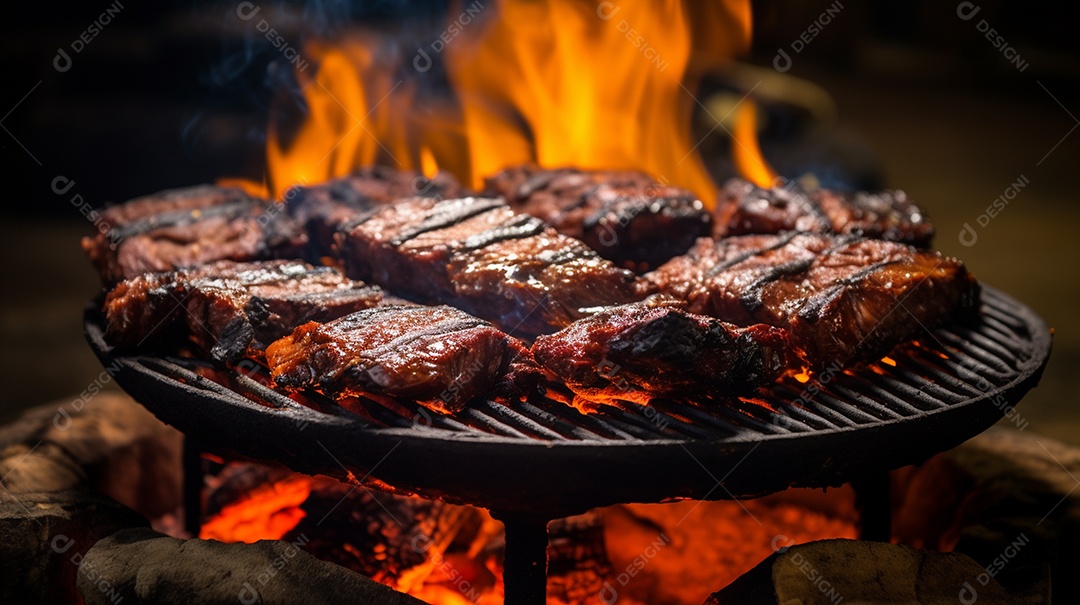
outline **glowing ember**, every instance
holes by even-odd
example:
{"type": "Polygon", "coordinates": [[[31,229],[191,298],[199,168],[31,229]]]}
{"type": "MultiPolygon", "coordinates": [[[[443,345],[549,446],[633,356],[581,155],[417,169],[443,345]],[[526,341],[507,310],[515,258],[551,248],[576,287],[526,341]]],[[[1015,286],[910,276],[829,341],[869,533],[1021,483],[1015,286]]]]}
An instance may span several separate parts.
{"type": "MultiPolygon", "coordinates": [[[[697,81],[706,71],[715,71],[749,45],[750,7],[747,0],[720,0],[704,3],[679,0],[584,3],[574,0],[556,0],[542,3],[513,0],[495,0],[489,5],[459,3],[450,10],[453,39],[440,47],[441,53],[415,57],[381,32],[354,28],[335,41],[312,41],[303,48],[317,69],[297,72],[307,113],[298,130],[271,122],[267,150],[268,174],[263,193],[279,196],[291,185],[317,183],[374,163],[420,171],[429,176],[444,168],[477,188],[483,177],[511,165],[532,162],[547,167],[564,166],[644,170],[662,181],[692,189],[709,205],[715,200],[715,188],[698,154],[691,127],[697,81]],[[452,89],[448,94],[433,94],[420,87],[433,62],[441,62],[452,89]]],[[[738,122],[744,131],[754,129],[753,103],[748,100],[738,122]]],[[[759,155],[756,142],[736,132],[736,148],[759,155]]],[[[756,182],[767,165],[758,157],[751,176],[756,182]]]]}
{"type": "MultiPolygon", "coordinates": [[[[604,509],[607,547],[616,577],[608,582],[619,589],[620,603],[666,603],[674,605],[699,605],[713,592],[735,580],[779,548],[831,537],[856,538],[857,532],[853,522],[778,497],[740,502],[685,502],[656,505],[630,505],[604,509]]],[[[795,499],[810,494],[795,489],[795,499]]],[[[845,494],[836,494],[841,499],[850,498],[845,494]]]]}
{"type": "Polygon", "coordinates": [[[251,543],[264,539],[274,540],[281,539],[307,515],[301,507],[312,491],[309,478],[297,475],[283,480],[262,485],[249,493],[247,497],[224,507],[220,512],[202,525],[199,537],[203,539],[213,539],[225,542],[240,542],[251,543]]]}
{"type": "MultiPolygon", "coordinates": [[[[854,496],[849,488],[828,491],[794,490],[747,502],[684,502],[668,504],[613,506],[551,524],[549,603],[605,603],[605,586],[617,590],[620,604],[662,603],[696,605],[781,547],[819,539],[855,536],[854,496]]],[[[348,567],[434,605],[502,605],[503,526],[483,510],[384,494],[375,502],[370,494],[322,477],[289,474],[237,493],[239,498],[205,521],[200,537],[232,542],[265,539],[304,540],[303,548],[314,555],[348,567]]]]}

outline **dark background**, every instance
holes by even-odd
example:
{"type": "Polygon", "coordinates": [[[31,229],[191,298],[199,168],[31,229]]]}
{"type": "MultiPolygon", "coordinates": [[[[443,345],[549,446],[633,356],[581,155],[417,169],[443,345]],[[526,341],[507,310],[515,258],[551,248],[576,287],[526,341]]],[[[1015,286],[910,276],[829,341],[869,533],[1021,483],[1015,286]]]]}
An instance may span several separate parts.
{"type": "MultiPolygon", "coordinates": [[[[1006,290],[1038,310],[1056,330],[1055,352],[1043,383],[1018,410],[1034,430],[1080,444],[1080,377],[1080,323],[1073,307],[1080,296],[1079,211],[1075,199],[1080,133],[1073,132],[1080,114],[1080,49],[1068,3],[982,1],[973,20],[960,19],[956,2],[880,2],[840,0],[840,14],[797,55],[790,46],[833,2],[817,1],[755,2],[754,50],[730,73],[709,78],[700,95],[707,106],[723,105],[726,90],[745,89],[756,84],[767,109],[763,149],[785,176],[810,171],[838,185],[902,187],[929,210],[938,228],[937,247],[964,259],[981,280],[1006,290]],[[1021,73],[976,27],[984,18],[1029,66],[1021,73]],[[982,227],[976,219],[1021,176],[1029,182],[998,216],[982,227]],[[792,69],[780,75],[771,66],[780,47],[792,56],[792,69]],[[978,242],[964,246],[957,237],[966,222],[977,229],[978,242]]],[[[71,400],[99,378],[101,370],[81,338],[81,307],[97,292],[98,284],[77,243],[92,227],[71,201],[76,194],[94,207],[166,188],[240,175],[258,178],[262,171],[263,138],[272,88],[288,81],[289,71],[266,41],[249,37],[233,3],[120,1],[124,8],[78,55],[69,46],[112,2],[19,3],[0,23],[0,54],[5,82],[0,97],[0,157],[6,194],[0,214],[5,226],[0,244],[5,292],[0,304],[0,422],[29,406],[56,399],[71,400]],[[58,48],[68,48],[73,67],[61,73],[52,65],[58,48]],[[64,196],[53,192],[50,184],[58,175],[76,182],[64,196]]],[[[358,3],[313,2],[286,6],[295,23],[331,28],[351,18],[409,27],[412,34],[440,24],[446,3],[386,2],[358,3]]],[[[719,179],[728,172],[727,142],[720,132],[702,144],[719,179]]],[[[697,123],[703,134],[711,127],[705,114],[697,123]]]]}

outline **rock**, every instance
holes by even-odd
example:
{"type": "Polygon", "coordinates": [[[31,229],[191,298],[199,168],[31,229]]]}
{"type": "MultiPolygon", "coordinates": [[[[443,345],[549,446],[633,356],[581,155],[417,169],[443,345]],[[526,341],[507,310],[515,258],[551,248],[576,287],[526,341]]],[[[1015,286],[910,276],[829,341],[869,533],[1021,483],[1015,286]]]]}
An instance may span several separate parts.
{"type": "Polygon", "coordinates": [[[59,491],[86,488],[88,483],[86,471],[70,454],[56,444],[38,441],[34,443],[14,443],[0,449],[0,476],[4,476],[3,487],[12,494],[59,491]]]}
{"type": "Polygon", "coordinates": [[[58,401],[28,410],[15,422],[0,428],[0,470],[4,487],[13,494],[63,490],[87,489],[103,493],[150,518],[175,511],[181,502],[181,464],[182,434],[158,420],[148,411],[125,394],[103,391],[91,396],[58,401]]]}
{"type": "Polygon", "coordinates": [[[825,540],[794,546],[772,555],[746,574],[708,599],[706,605],[747,604],[787,604],[818,605],[848,603],[947,604],[1014,605],[1041,602],[1010,597],[992,577],[979,577],[986,571],[978,563],[963,554],[920,551],[906,546],[849,540],[825,540]]]}
{"type": "Polygon", "coordinates": [[[1031,569],[1050,564],[1054,602],[1080,602],[1080,583],[1074,571],[1080,567],[1080,552],[1074,547],[1080,537],[1080,449],[1020,430],[996,427],[921,465],[895,474],[893,491],[898,495],[894,511],[894,538],[917,547],[962,552],[996,573],[999,581],[1014,591],[1030,582],[1031,569]]]}
{"type": "Polygon", "coordinates": [[[3,563],[4,581],[0,583],[0,603],[76,603],[76,578],[85,554],[100,539],[121,529],[146,526],[147,522],[138,515],[108,498],[85,492],[22,493],[15,496],[0,491],[0,559],[3,563]]]}
{"type": "Polygon", "coordinates": [[[146,529],[124,530],[102,540],[87,553],[77,584],[86,605],[149,604],[161,605],[198,603],[227,605],[258,603],[265,604],[313,605],[329,603],[379,605],[423,605],[422,602],[337,565],[320,561],[302,551],[298,544],[281,541],[260,541],[253,544],[227,544],[211,540],[179,540],[146,529]]]}

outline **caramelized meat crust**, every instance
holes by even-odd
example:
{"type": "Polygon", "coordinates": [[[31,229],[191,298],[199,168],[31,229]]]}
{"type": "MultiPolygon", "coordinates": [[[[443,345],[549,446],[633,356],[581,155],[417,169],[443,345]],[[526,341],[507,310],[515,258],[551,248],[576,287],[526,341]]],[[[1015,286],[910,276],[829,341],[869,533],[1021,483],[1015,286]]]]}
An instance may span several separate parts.
{"type": "Polygon", "coordinates": [[[200,186],[190,188],[166,191],[105,209],[100,213],[99,234],[82,239],[83,250],[108,286],[143,274],[193,267],[218,260],[245,261],[296,257],[307,240],[306,234],[277,204],[252,198],[238,189],[200,186]]]}
{"type": "Polygon", "coordinates": [[[516,214],[500,200],[479,198],[443,200],[421,198],[402,201],[374,213],[339,233],[347,273],[421,302],[450,304],[490,321],[512,335],[529,340],[539,334],[553,332],[588,314],[598,307],[629,302],[640,298],[637,277],[601,258],[578,240],[561,235],[534,217],[516,214]]]}
{"type": "Polygon", "coordinates": [[[581,240],[603,257],[623,266],[635,269],[648,269],[686,251],[696,238],[710,234],[712,218],[698,197],[688,190],[664,184],[641,172],[605,170],[588,171],[573,168],[543,169],[532,164],[507,169],[485,180],[486,193],[503,197],[515,211],[535,216],[565,235],[581,240]]]}
{"type": "Polygon", "coordinates": [[[335,257],[334,234],[345,224],[358,219],[380,207],[401,199],[419,196],[442,198],[459,197],[465,193],[464,188],[448,172],[440,172],[430,179],[417,172],[398,170],[381,166],[360,168],[350,175],[307,187],[296,187],[287,192],[284,197],[290,215],[306,228],[310,236],[309,257],[316,259],[326,256],[335,257]]]}
{"type": "Polygon", "coordinates": [[[528,350],[489,323],[448,306],[384,305],[360,311],[325,324],[307,323],[269,346],[267,359],[275,385],[286,390],[315,388],[333,397],[373,393],[408,398],[453,411],[461,410],[470,399],[494,392],[522,394],[539,376],[528,350]]]}
{"type": "Polygon", "coordinates": [[[776,380],[787,366],[788,341],[784,330],[762,324],[740,327],[712,318],[683,311],[681,302],[659,298],[605,309],[554,334],[539,337],[532,348],[534,357],[541,366],[567,384],[576,394],[592,401],[630,400],[646,403],[654,397],[692,399],[697,396],[746,391],[776,380]]]}
{"type": "Polygon", "coordinates": [[[788,233],[731,237],[718,240],[702,238],[687,255],[674,259],[646,277],[655,290],[687,302],[689,311],[744,325],[762,323],[786,329],[795,349],[806,365],[815,368],[879,356],[923,327],[932,327],[956,313],[973,309],[977,305],[978,285],[959,260],[894,242],[828,235],[788,233]]]}
{"type": "Polygon", "coordinates": [[[806,190],[794,184],[785,187],[761,188],[741,179],[730,179],[722,189],[716,210],[715,233],[716,237],[752,234],[773,234],[790,231],[862,236],[904,243],[924,248],[929,246],[934,236],[934,226],[929,222],[926,212],[899,190],[874,193],[860,192],[850,193],[824,189],[806,190]]]}
{"type": "Polygon", "coordinates": [[[297,261],[270,261],[247,263],[220,261],[189,270],[145,275],[119,283],[108,295],[105,302],[107,326],[106,337],[113,345],[133,347],[146,343],[160,343],[169,338],[189,341],[219,360],[232,361],[246,354],[259,357],[267,344],[290,333],[295,327],[310,321],[327,321],[378,304],[382,298],[382,290],[346,278],[334,269],[327,267],[316,268],[297,261]]]}

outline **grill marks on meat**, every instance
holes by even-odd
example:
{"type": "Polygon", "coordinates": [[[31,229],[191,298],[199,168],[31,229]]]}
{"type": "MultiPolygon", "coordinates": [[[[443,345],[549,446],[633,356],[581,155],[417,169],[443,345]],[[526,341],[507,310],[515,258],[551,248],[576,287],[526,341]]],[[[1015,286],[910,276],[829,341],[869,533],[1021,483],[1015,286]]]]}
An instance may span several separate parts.
{"type": "Polygon", "coordinates": [[[485,180],[487,193],[504,197],[513,209],[536,217],[563,234],[583,241],[601,256],[625,267],[640,269],[654,267],[690,248],[695,239],[710,234],[712,217],[700,200],[691,191],[659,183],[644,173],[629,171],[589,171],[570,168],[547,169],[527,165],[507,169],[485,180]]]}
{"type": "Polygon", "coordinates": [[[244,263],[221,261],[190,270],[145,275],[119,283],[106,298],[107,337],[111,343],[121,346],[138,346],[146,341],[158,343],[166,338],[187,339],[219,360],[232,361],[246,354],[258,356],[268,343],[290,333],[295,327],[310,321],[328,321],[378,304],[383,296],[380,289],[347,279],[330,267],[314,268],[301,262],[275,261],[244,263]]]}
{"type": "Polygon", "coordinates": [[[575,322],[560,332],[538,338],[532,348],[534,357],[541,366],[562,380],[578,395],[590,401],[603,402],[626,400],[647,403],[654,397],[692,398],[755,388],[777,379],[786,367],[788,344],[785,330],[760,324],[742,328],[712,318],[683,311],[681,302],[658,298],[607,309],[575,322]]]}
{"type": "Polygon", "coordinates": [[[285,201],[290,215],[307,228],[311,241],[308,251],[311,257],[334,256],[334,235],[343,225],[359,219],[381,206],[406,198],[420,196],[445,198],[461,196],[464,192],[462,186],[446,171],[429,178],[417,172],[403,171],[381,166],[374,166],[360,169],[347,176],[309,187],[296,187],[285,194],[285,201]]]}
{"type": "Polygon", "coordinates": [[[788,187],[761,188],[741,179],[731,179],[723,186],[716,212],[716,235],[774,234],[786,231],[860,235],[871,238],[900,242],[927,248],[934,237],[934,229],[925,212],[901,191],[844,193],[825,189],[808,190],[792,185],[788,187]]]}
{"type": "Polygon", "coordinates": [[[459,411],[471,399],[494,391],[520,394],[540,377],[531,356],[522,344],[486,322],[457,309],[445,306],[385,305],[357,312],[325,324],[309,323],[267,348],[267,359],[275,385],[286,390],[318,389],[331,396],[344,396],[374,393],[413,399],[440,409],[459,411]]]}
{"type": "Polygon", "coordinates": [[[199,186],[185,189],[166,191],[105,209],[101,213],[103,232],[83,239],[82,247],[106,284],[112,284],[150,272],[159,272],[194,266],[218,260],[244,261],[297,256],[307,236],[277,205],[250,197],[238,189],[199,186]]]}
{"type": "Polygon", "coordinates": [[[717,240],[702,238],[687,255],[674,259],[646,277],[658,290],[688,302],[688,310],[742,325],[759,322],[787,329],[796,353],[812,368],[881,356],[921,327],[932,327],[958,311],[975,307],[979,286],[958,259],[892,242],[815,234],[783,234],[733,237],[717,240]]]}
{"type": "Polygon", "coordinates": [[[595,308],[639,300],[637,277],[601,258],[578,240],[561,235],[535,218],[516,214],[498,199],[466,198],[453,200],[411,199],[383,208],[339,234],[347,273],[422,302],[451,304],[492,322],[510,334],[530,340],[541,333],[550,333],[590,314],[595,308]]]}
{"type": "Polygon", "coordinates": [[[116,347],[167,346],[186,339],[221,362],[265,355],[276,386],[286,391],[313,388],[338,397],[372,393],[407,398],[453,412],[481,395],[523,396],[546,374],[564,381],[579,397],[592,401],[630,400],[646,403],[655,397],[693,399],[750,389],[774,380],[794,360],[816,369],[880,356],[913,333],[976,305],[979,287],[958,260],[886,239],[926,246],[934,233],[923,212],[900,192],[874,195],[758,188],[738,179],[727,183],[717,215],[717,233],[740,234],[719,239],[693,238],[710,230],[710,216],[690,192],[660,185],[642,173],[520,167],[493,176],[486,185],[510,201],[486,198],[439,199],[462,190],[448,175],[428,180],[414,173],[374,167],[318,186],[291,190],[283,207],[251,198],[239,190],[205,186],[159,193],[101,211],[106,233],[82,242],[106,283],[118,282],[106,298],[107,337],[116,347]],[[308,254],[339,257],[349,276],[378,284],[412,300],[441,306],[421,306],[344,277],[334,269],[266,258],[299,256],[307,245],[308,254]],[[688,249],[641,279],[611,261],[641,270],[688,249]],[[531,351],[507,332],[535,342],[531,351]]]}

